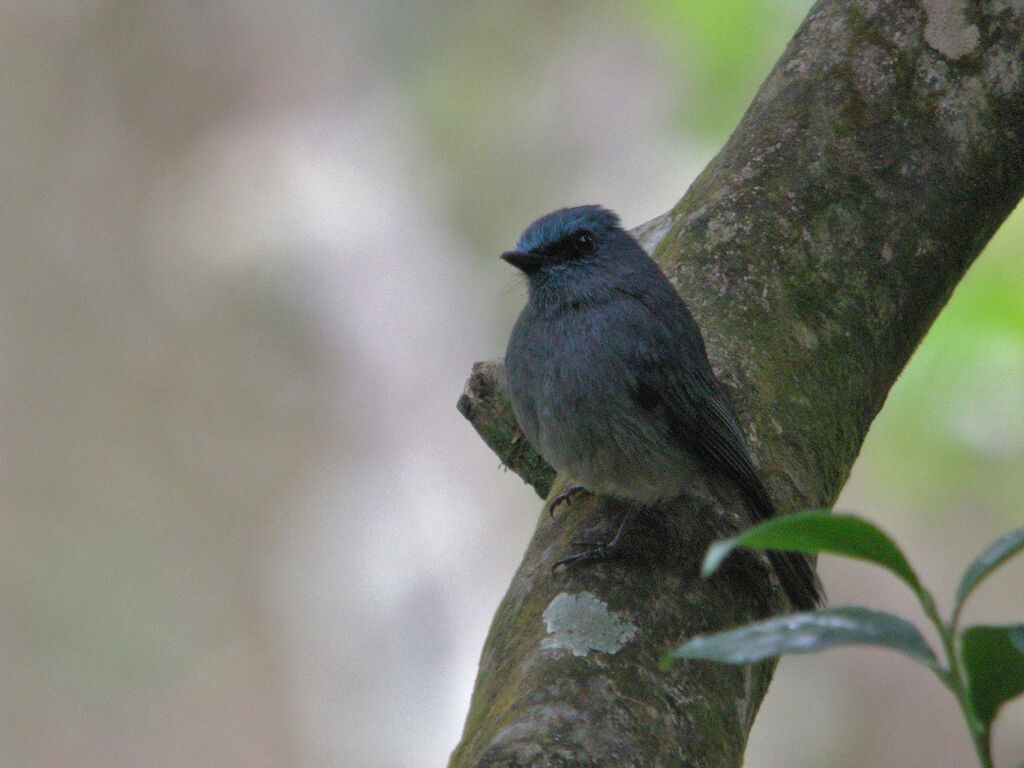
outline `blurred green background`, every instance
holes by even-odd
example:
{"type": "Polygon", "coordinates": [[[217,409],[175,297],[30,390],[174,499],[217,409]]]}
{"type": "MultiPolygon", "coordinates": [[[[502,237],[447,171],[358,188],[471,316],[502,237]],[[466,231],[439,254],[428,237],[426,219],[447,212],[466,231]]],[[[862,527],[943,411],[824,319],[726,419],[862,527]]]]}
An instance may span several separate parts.
{"type": "MultiPolygon", "coordinates": [[[[534,217],[561,205],[601,201],[633,226],[669,209],[726,138],[810,5],[777,2],[411,5],[397,2],[257,4],[12,3],[0,6],[4,103],[2,173],[3,500],[2,763],[11,766],[391,766],[443,764],[458,739],[487,625],[528,540],[540,502],[487,451],[453,407],[473,361],[499,357],[525,291],[496,257],[534,217]]],[[[868,514],[896,536],[945,606],[970,557],[1005,530],[1024,524],[1024,220],[1018,211],[979,259],[896,386],[874,426],[838,507],[868,514]]],[[[747,766],[964,766],[973,758],[955,706],[926,671],[883,651],[854,649],[784,661],[753,732],[747,766]]],[[[905,587],[863,566],[824,557],[820,568],[833,604],[859,602],[920,618],[905,587]]],[[[1009,623],[1024,617],[1024,564],[1017,561],[990,579],[968,609],[967,619],[1009,623]]],[[[1024,707],[1017,701],[996,722],[996,764],[1024,760],[1024,707]]]]}

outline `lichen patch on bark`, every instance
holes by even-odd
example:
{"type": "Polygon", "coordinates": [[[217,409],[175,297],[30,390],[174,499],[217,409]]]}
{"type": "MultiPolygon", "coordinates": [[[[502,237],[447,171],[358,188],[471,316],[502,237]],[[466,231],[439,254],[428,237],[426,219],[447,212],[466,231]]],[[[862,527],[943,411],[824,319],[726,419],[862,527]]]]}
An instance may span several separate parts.
{"type": "Polygon", "coordinates": [[[583,592],[577,595],[562,592],[555,597],[544,611],[543,616],[549,634],[542,640],[542,648],[549,649],[567,648],[576,656],[585,656],[592,650],[612,654],[617,652],[637,634],[637,627],[609,610],[606,604],[590,592],[583,592]]]}

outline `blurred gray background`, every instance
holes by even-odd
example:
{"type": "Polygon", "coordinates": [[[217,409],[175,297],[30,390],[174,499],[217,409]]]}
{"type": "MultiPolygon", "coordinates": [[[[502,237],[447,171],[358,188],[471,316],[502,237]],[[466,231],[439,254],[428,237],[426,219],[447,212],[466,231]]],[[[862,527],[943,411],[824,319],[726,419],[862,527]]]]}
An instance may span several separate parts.
{"type": "MultiPolygon", "coordinates": [[[[5,3],[0,9],[2,72],[2,414],[3,670],[0,759],[10,766],[442,766],[458,739],[487,625],[530,536],[541,503],[515,476],[508,474],[453,408],[473,361],[499,357],[525,290],[497,256],[535,216],[569,203],[602,202],[633,226],[669,209],[726,138],[810,4],[781,0],[739,3],[484,4],[326,3],[280,4],[5,3]]],[[[985,544],[1024,521],[1024,220],[1018,212],[979,260],[892,393],[838,506],[867,514],[895,535],[946,609],[962,568],[985,544]]],[[[964,766],[974,759],[955,705],[926,670],[881,650],[848,650],[784,661],[751,737],[747,766],[964,766]]],[[[824,557],[820,569],[834,604],[861,602],[923,620],[904,586],[863,566],[824,557]]],[[[966,613],[969,621],[1020,622],[1024,613],[1024,565],[1016,561],[988,581],[966,613]]],[[[997,723],[996,764],[1024,759],[1024,706],[1016,701],[997,723]]]]}

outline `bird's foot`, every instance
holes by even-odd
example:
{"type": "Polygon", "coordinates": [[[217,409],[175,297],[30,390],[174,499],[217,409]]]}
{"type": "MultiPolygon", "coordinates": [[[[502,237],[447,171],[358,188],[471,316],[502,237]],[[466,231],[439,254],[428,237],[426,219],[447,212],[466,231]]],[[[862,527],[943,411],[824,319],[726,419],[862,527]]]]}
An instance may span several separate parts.
{"type": "Polygon", "coordinates": [[[581,563],[606,561],[612,559],[618,554],[621,547],[614,539],[608,542],[572,541],[573,546],[586,548],[581,551],[557,561],[552,567],[553,572],[563,567],[581,563]]]}
{"type": "Polygon", "coordinates": [[[624,549],[623,545],[624,535],[639,511],[639,506],[630,503],[619,522],[615,534],[612,539],[606,542],[580,541],[571,542],[573,546],[584,547],[582,551],[559,560],[552,567],[553,572],[560,568],[581,563],[607,561],[615,558],[622,554],[624,549]]]}
{"type": "Polygon", "coordinates": [[[576,498],[582,495],[591,493],[586,488],[578,484],[573,484],[564,490],[557,496],[552,501],[548,508],[550,517],[554,517],[556,509],[562,505],[570,503],[576,498]]]}

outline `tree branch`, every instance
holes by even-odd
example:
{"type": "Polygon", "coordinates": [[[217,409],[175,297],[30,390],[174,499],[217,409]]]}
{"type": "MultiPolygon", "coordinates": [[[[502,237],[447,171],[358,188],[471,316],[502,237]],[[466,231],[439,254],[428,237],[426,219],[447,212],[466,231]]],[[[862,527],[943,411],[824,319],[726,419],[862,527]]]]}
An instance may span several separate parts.
{"type": "MultiPolygon", "coordinates": [[[[891,385],[963,274],[1024,192],[1024,14],[1021,3],[925,0],[922,4],[821,0],[805,20],[727,144],[671,212],[640,230],[703,328],[716,371],[731,391],[764,478],[782,510],[831,505],[891,385]]],[[[772,665],[739,668],[703,663],[679,664],[666,674],[657,665],[662,654],[688,636],[748,621],[784,605],[776,585],[752,557],[706,583],[696,573],[706,542],[742,524],[742,504],[724,489],[698,482],[690,498],[639,525],[632,554],[619,561],[551,574],[550,565],[595,527],[608,528],[584,503],[540,524],[489,633],[462,742],[453,754],[451,766],[664,764],[738,766],[749,728],[770,680],[772,665]]],[[[544,464],[517,442],[498,363],[478,370],[459,406],[479,428],[486,413],[506,414],[486,428],[503,459],[544,493],[544,464]]]]}

